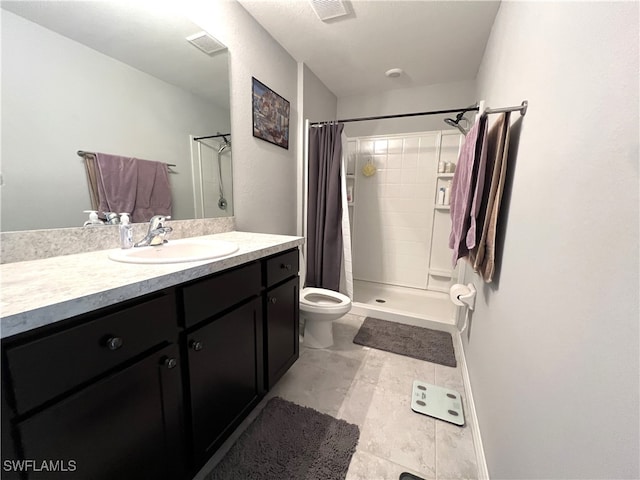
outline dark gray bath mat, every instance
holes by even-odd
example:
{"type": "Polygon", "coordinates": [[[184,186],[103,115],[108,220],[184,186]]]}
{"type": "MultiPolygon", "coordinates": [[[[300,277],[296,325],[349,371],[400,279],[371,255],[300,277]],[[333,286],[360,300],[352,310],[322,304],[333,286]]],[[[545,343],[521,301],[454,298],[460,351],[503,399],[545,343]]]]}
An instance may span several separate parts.
{"type": "Polygon", "coordinates": [[[303,407],[276,397],[269,401],[263,410],[242,434],[215,468],[207,475],[206,480],[344,480],[359,438],[359,431],[358,427],[307,407],[303,407]]]}
{"type": "Polygon", "coordinates": [[[450,333],[426,328],[408,325],[367,317],[360,328],[353,341],[357,344],[447,366],[456,367],[456,362],[452,338],[450,333]]]}

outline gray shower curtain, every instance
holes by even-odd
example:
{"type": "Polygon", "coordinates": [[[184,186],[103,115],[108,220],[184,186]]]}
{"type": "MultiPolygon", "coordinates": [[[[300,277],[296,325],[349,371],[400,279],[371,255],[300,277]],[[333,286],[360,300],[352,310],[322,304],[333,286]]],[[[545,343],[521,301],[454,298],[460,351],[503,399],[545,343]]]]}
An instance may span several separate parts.
{"type": "Polygon", "coordinates": [[[320,127],[310,128],[309,135],[308,184],[307,232],[307,263],[306,286],[330,289],[338,292],[340,283],[340,275],[343,246],[341,223],[342,217],[341,188],[341,167],[342,147],[341,136],[344,124],[326,124],[320,127]]]}

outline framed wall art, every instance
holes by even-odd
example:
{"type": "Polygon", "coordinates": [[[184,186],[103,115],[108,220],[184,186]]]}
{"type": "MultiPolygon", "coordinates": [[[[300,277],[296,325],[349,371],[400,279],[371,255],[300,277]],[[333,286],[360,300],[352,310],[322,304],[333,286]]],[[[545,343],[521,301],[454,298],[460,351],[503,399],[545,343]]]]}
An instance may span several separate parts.
{"type": "Polygon", "coordinates": [[[253,136],[287,149],[289,145],[289,128],[290,102],[253,77],[252,79],[253,136]]]}

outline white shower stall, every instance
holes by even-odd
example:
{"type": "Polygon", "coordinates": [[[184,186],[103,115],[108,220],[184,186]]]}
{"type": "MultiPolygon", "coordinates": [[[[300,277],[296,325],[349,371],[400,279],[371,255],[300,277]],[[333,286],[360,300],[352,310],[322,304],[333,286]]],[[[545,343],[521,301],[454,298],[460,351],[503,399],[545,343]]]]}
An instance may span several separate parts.
{"type": "Polygon", "coordinates": [[[233,211],[232,172],[231,149],[226,148],[220,152],[221,148],[224,144],[222,140],[214,139],[209,139],[194,141],[194,136],[190,136],[191,150],[191,164],[193,191],[194,218],[215,218],[232,215],[233,211]]]}
{"type": "Polygon", "coordinates": [[[445,130],[417,133],[349,138],[347,142],[346,163],[346,177],[352,238],[353,275],[354,283],[353,313],[391,320],[413,320],[417,324],[432,322],[451,324],[455,322],[456,309],[449,299],[449,289],[459,274],[452,264],[452,254],[447,244],[451,225],[449,207],[438,194],[439,190],[450,187],[453,171],[438,171],[454,169],[463,137],[459,132],[445,130]],[[362,171],[368,162],[376,167],[374,175],[366,176],[362,171]]]}

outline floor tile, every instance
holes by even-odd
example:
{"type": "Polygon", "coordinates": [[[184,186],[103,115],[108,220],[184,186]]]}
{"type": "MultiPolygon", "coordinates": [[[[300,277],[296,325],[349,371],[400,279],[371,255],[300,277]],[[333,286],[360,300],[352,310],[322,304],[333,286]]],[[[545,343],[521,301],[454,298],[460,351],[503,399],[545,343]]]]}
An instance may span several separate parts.
{"type": "Polygon", "coordinates": [[[361,430],[358,449],[422,473],[422,476],[434,478],[436,473],[435,457],[436,453],[435,432],[435,424],[433,419],[413,412],[410,407],[410,395],[396,393],[390,389],[365,382],[356,381],[339,413],[340,418],[359,425],[361,430]]]}
{"type": "MultiPolygon", "coordinates": [[[[357,425],[360,429],[360,439],[345,480],[398,480],[402,472],[411,473],[426,480],[460,480],[478,478],[472,431],[468,424],[468,409],[460,367],[452,368],[354,344],[353,339],[364,320],[362,316],[348,314],[333,323],[334,345],[327,349],[310,349],[301,344],[300,357],[261,403],[260,407],[274,395],[298,404],[310,407],[357,425]],[[459,391],[462,397],[467,425],[461,427],[413,412],[410,406],[413,379],[459,391]]],[[[455,352],[460,366],[459,352],[455,352]]]]}
{"type": "Polygon", "coordinates": [[[336,416],[361,365],[359,361],[348,357],[332,354],[326,351],[319,350],[306,353],[300,357],[287,373],[283,376],[270,393],[295,403],[313,408],[321,412],[336,416]]]}
{"type": "MultiPolygon", "coordinates": [[[[356,450],[352,460],[345,480],[397,480],[402,473],[406,472],[421,477],[420,473],[411,470],[403,466],[394,463],[361,450],[356,450]]],[[[425,480],[432,480],[432,478],[422,477],[425,480]]]]}
{"type": "Polygon", "coordinates": [[[434,364],[420,360],[383,351],[371,349],[358,375],[358,379],[372,383],[382,385],[386,388],[391,388],[395,387],[397,393],[410,395],[412,390],[413,380],[419,380],[428,383],[434,383],[435,379],[435,375],[434,364]]]}
{"type": "Polygon", "coordinates": [[[436,474],[438,479],[446,480],[451,479],[477,479],[477,468],[473,440],[470,428],[468,425],[461,427],[444,422],[437,422],[436,427],[436,448],[437,452],[436,461],[436,474]]]}

